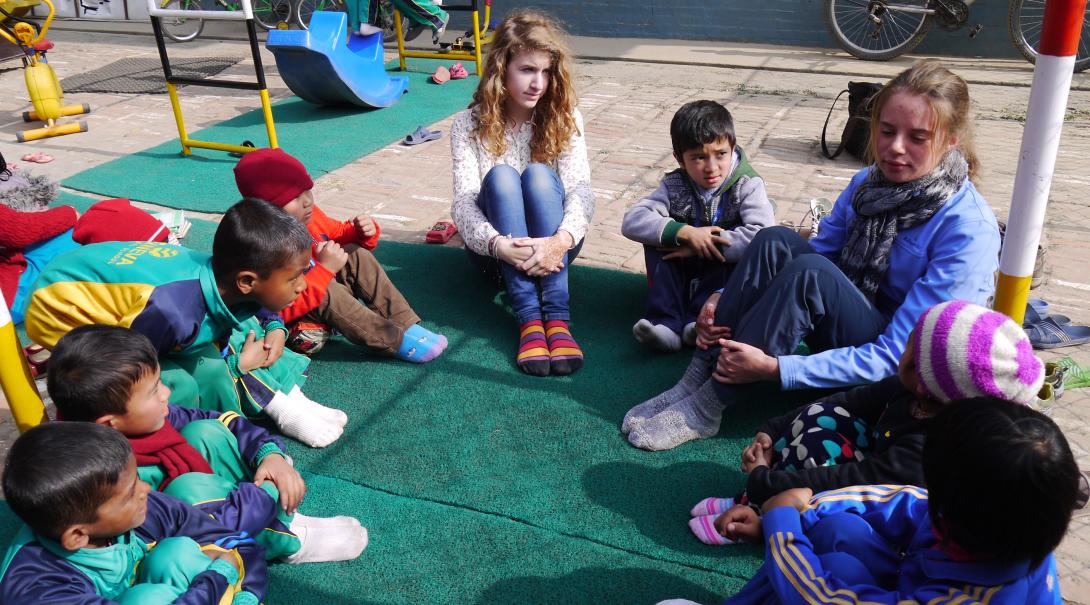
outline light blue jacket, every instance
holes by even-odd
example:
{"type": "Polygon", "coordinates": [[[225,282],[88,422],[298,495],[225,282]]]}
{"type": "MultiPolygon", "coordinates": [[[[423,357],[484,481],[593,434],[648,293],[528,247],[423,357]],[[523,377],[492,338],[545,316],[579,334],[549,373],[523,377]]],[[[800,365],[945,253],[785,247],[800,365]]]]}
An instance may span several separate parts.
{"type": "MultiPolygon", "coordinates": [[[[971,182],[967,179],[960,190],[926,223],[899,232],[892,248],[889,268],[879,288],[876,299],[877,308],[890,319],[888,326],[876,341],[859,346],[833,349],[807,356],[789,355],[778,357],[783,389],[815,387],[835,388],[876,382],[895,373],[901,355],[917,319],[932,305],[959,298],[985,306],[993,293],[1001,240],[995,215],[971,182]]],[[[811,243],[816,250],[834,262],[838,261],[849,227],[856,217],[851,205],[852,194],[872,168],[868,167],[857,173],[839,197],[830,215],[820,222],[820,232],[811,243]]]]}

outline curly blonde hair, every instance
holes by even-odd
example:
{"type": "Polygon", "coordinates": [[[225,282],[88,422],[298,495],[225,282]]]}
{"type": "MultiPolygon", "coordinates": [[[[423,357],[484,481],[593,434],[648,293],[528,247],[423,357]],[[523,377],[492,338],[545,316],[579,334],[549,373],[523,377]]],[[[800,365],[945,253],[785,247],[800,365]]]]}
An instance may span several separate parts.
{"type": "Polygon", "coordinates": [[[505,130],[506,126],[505,104],[508,94],[504,84],[508,65],[520,52],[541,51],[552,56],[548,87],[540,99],[532,117],[533,133],[530,145],[533,162],[552,163],[567,147],[570,140],[578,131],[574,114],[577,99],[572,80],[571,55],[565,43],[566,33],[555,19],[543,12],[531,9],[520,9],[510,13],[495,30],[494,37],[485,60],[482,77],[469,107],[477,109],[476,135],[487,150],[496,157],[502,156],[506,150],[505,130]]]}

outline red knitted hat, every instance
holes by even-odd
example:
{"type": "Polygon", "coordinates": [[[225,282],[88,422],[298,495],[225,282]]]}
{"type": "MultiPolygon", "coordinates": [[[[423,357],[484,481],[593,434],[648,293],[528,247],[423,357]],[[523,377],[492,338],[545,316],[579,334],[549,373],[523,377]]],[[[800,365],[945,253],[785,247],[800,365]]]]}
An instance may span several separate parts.
{"type": "Polygon", "coordinates": [[[163,242],[167,240],[170,232],[163,223],[147,212],[131,205],[128,199],[119,198],[101,201],[93,205],[77,219],[72,236],[75,241],[83,245],[109,241],[150,241],[163,242]]]}
{"type": "Polygon", "coordinates": [[[234,169],[236,183],[240,193],[244,197],[262,199],[282,207],[313,187],[313,181],[302,163],[281,149],[271,149],[265,148],[245,154],[234,169]]]}

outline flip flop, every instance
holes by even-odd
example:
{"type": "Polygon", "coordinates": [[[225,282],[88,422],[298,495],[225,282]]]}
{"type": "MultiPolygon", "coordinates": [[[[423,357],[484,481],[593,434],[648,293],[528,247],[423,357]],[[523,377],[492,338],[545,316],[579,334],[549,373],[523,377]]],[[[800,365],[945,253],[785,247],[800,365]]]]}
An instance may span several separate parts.
{"type": "Polygon", "coordinates": [[[1053,318],[1058,325],[1065,325],[1071,323],[1071,319],[1063,315],[1053,315],[1049,313],[1050,306],[1048,302],[1042,299],[1029,299],[1025,312],[1023,324],[1024,329],[1040,322],[1047,317],[1053,318]]]}
{"type": "Polygon", "coordinates": [[[427,130],[424,126],[420,126],[415,130],[404,138],[403,144],[411,146],[438,139],[442,136],[442,132],[438,130],[432,131],[427,130]]]}
{"type": "Polygon", "coordinates": [[[38,151],[37,152],[29,153],[21,157],[22,161],[43,164],[54,161],[54,157],[44,152],[38,151]]]}
{"type": "Polygon", "coordinates": [[[468,77],[468,72],[462,63],[456,63],[450,67],[449,71],[451,80],[455,80],[464,79],[468,77]]]}
{"type": "Polygon", "coordinates": [[[431,76],[430,79],[436,84],[443,84],[451,79],[451,72],[444,66],[440,65],[431,76]]]}
{"type": "Polygon", "coordinates": [[[457,228],[452,221],[442,220],[434,224],[430,229],[425,238],[427,243],[434,243],[443,244],[449,241],[457,231],[457,228]]]}
{"type": "MultiPolygon", "coordinates": [[[[252,141],[248,140],[244,140],[240,145],[244,147],[255,148],[256,146],[252,141]]],[[[244,153],[240,152],[228,152],[229,156],[239,158],[243,157],[244,153]]]]}
{"type": "Polygon", "coordinates": [[[1059,324],[1054,317],[1050,316],[1026,328],[1026,333],[1034,349],[1048,349],[1078,345],[1090,342],[1090,327],[1067,324],[1059,324]]]}

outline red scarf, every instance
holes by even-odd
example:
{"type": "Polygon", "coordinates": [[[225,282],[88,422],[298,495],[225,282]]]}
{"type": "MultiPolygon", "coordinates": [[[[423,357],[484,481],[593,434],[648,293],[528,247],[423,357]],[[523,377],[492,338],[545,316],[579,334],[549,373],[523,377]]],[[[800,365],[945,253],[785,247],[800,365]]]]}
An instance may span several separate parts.
{"type": "Polygon", "coordinates": [[[183,438],[179,432],[169,423],[164,423],[163,427],[157,431],[140,437],[128,437],[138,465],[161,464],[167,476],[156,489],[161,492],[175,477],[188,472],[199,472],[212,474],[212,469],[203,456],[183,438]]]}

